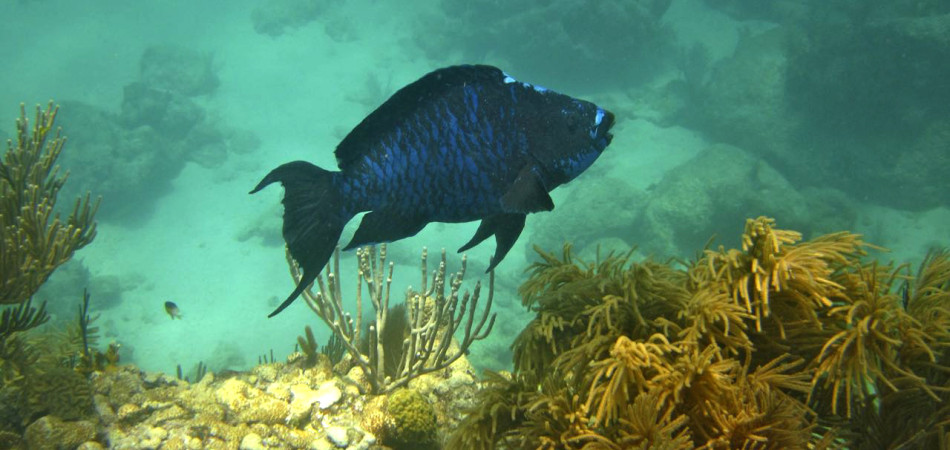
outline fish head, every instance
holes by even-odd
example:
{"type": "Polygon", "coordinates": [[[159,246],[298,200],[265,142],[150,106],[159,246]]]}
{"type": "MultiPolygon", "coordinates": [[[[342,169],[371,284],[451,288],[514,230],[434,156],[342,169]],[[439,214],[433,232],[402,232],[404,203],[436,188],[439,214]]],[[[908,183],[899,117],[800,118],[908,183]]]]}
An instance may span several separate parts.
{"type": "Polygon", "coordinates": [[[613,113],[590,102],[563,95],[548,92],[548,111],[545,125],[534,138],[534,155],[541,164],[542,171],[545,175],[545,184],[549,191],[558,185],[569,182],[591,166],[612,141],[611,129],[615,122],[615,117],[613,113]]]}
{"type": "Polygon", "coordinates": [[[613,113],[595,105],[591,104],[594,108],[592,124],[589,117],[587,118],[588,122],[588,133],[593,142],[592,150],[601,152],[610,144],[613,136],[610,131],[615,121],[615,117],[613,113]]]}

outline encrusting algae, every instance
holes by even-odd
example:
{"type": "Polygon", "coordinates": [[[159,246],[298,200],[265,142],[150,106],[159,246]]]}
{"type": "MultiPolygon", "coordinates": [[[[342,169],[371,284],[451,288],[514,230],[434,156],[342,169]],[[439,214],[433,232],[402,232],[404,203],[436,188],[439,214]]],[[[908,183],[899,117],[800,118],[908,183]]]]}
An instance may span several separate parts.
{"type": "Polygon", "coordinates": [[[519,289],[524,304],[537,313],[514,343],[514,374],[488,373],[471,411],[451,439],[447,448],[572,448],[595,449],[648,448],[947,448],[950,417],[950,251],[936,250],[927,255],[914,277],[907,266],[884,265],[867,258],[867,250],[875,248],[851,232],[836,233],[805,241],[799,233],[775,228],[771,218],[748,219],[740,249],[706,249],[696,260],[683,264],[632,261],[630,253],[587,262],[575,259],[568,244],[560,257],[538,250],[542,260],[529,267],[531,278],[519,289]]]}

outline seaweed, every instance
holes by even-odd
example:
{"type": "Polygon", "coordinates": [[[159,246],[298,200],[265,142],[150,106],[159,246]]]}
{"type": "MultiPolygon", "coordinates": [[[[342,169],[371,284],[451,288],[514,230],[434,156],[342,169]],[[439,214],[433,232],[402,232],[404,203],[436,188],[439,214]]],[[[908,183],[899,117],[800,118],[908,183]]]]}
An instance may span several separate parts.
{"type": "Polygon", "coordinates": [[[98,349],[98,336],[99,328],[90,325],[98,319],[99,315],[90,316],[89,312],[90,294],[84,289],[82,304],[78,308],[77,322],[76,327],[71,329],[70,340],[79,345],[78,358],[71,358],[74,370],[86,376],[96,372],[115,369],[119,361],[119,344],[115,342],[110,343],[104,353],[98,349]]]}
{"type": "Polygon", "coordinates": [[[297,336],[298,347],[305,357],[305,363],[307,367],[311,367],[317,363],[318,345],[312,331],[311,327],[309,325],[305,327],[304,336],[297,336]]]}
{"type": "Polygon", "coordinates": [[[43,302],[38,309],[32,306],[31,299],[29,299],[17,306],[5,308],[0,319],[0,343],[19,332],[23,332],[41,325],[45,323],[50,319],[45,309],[47,303],[43,302]]]}
{"type": "Polygon", "coordinates": [[[269,354],[267,353],[258,356],[258,365],[267,364],[272,364],[277,362],[277,361],[274,355],[273,349],[269,349],[269,354]]]}
{"type": "Polygon", "coordinates": [[[325,345],[321,346],[320,352],[328,357],[330,362],[331,366],[335,366],[341,362],[342,362],[346,353],[346,347],[337,335],[331,333],[325,345]]]}
{"type": "MultiPolygon", "coordinates": [[[[207,366],[202,362],[204,361],[199,361],[194,370],[194,378],[195,382],[200,382],[204,377],[207,372],[207,366]]],[[[179,363],[176,367],[176,375],[178,380],[182,380],[187,382],[191,382],[191,377],[183,374],[182,368],[179,363]]]]}
{"type": "Polygon", "coordinates": [[[450,442],[461,448],[678,448],[696,446],[707,448],[937,448],[944,444],[950,423],[950,322],[950,250],[932,250],[913,276],[908,265],[885,264],[868,258],[868,250],[878,249],[852,232],[839,232],[804,241],[798,232],[776,228],[772,218],[748,219],[739,249],[706,248],[691,262],[632,261],[630,254],[608,256],[591,263],[576,258],[567,244],[559,257],[537,249],[541,260],[529,267],[530,278],[521,286],[522,302],[537,314],[513,343],[515,371],[509,378],[490,373],[474,404],[450,442]]]}

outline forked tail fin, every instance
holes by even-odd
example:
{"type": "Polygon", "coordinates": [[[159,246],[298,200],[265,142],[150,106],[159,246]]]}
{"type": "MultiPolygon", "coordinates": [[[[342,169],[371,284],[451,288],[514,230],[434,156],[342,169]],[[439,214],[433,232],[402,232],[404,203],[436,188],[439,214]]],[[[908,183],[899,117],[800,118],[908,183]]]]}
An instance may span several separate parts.
{"type": "Polygon", "coordinates": [[[285,187],[283,236],[291,255],[302,269],[303,274],[302,278],[294,290],[284,302],[267,317],[273,317],[287,307],[312,283],[328,261],[337,245],[344,226],[352,217],[345,217],[343,197],[333,182],[338,173],[328,171],[304,161],[294,161],[280,166],[270,172],[250,193],[256,193],[273,182],[279,182],[285,187]]]}

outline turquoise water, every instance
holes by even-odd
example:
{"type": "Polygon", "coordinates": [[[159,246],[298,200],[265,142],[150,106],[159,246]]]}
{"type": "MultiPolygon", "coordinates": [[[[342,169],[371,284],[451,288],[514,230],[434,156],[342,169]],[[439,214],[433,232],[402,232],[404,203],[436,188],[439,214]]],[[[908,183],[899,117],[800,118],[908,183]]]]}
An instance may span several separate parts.
{"type": "MultiPolygon", "coordinates": [[[[846,5],[803,2],[798,8],[749,8],[757,3],[686,0],[596,5],[572,1],[507,4],[456,1],[397,3],[365,1],[212,3],[36,0],[0,3],[0,62],[0,137],[10,137],[20,103],[45,104],[50,98],[62,105],[59,122],[69,139],[60,163],[72,172],[60,204],[87,190],[103,197],[98,238],[59,270],[39,294],[58,319],[72,321],[84,287],[89,289],[103,339],[122,344],[122,359],[150,371],[174,372],[177,364],[188,370],[202,360],[213,370],[247,369],[263,354],[287,355],[307,324],[323,342],[328,332],[300,300],[276,318],[265,317],[292,288],[280,239],[281,189],[271,188],[251,197],[246,193],[274,166],[297,158],[334,169],[333,148],[345,134],[395,90],[436,68],[459,63],[495,64],[520,79],[594,101],[617,114],[613,143],[589,172],[553,193],[555,211],[529,216],[525,232],[499,268],[495,307],[500,317],[491,338],[474,349],[470,359],[481,367],[505,367],[507,346],[529,318],[515,293],[536,244],[553,251],[569,239],[581,254],[638,246],[642,254],[690,257],[714,234],[726,245],[736,245],[746,217],[768,215],[808,236],[845,229],[866,234],[868,240],[893,250],[881,258],[918,261],[928,248],[950,244],[950,185],[950,123],[947,112],[950,44],[931,34],[950,22],[940,4],[903,8],[903,1],[855,12],[846,5]],[[175,301],[185,318],[171,321],[163,310],[165,301],[175,301]]],[[[417,236],[390,245],[391,260],[397,262],[394,293],[419,284],[418,257],[421,247],[450,249],[450,267],[459,264],[454,251],[475,232],[473,224],[432,224],[417,236]]],[[[495,246],[490,240],[469,252],[469,289],[480,277],[495,246]]],[[[353,297],[355,262],[352,253],[343,255],[345,296],[353,297]]]]}

